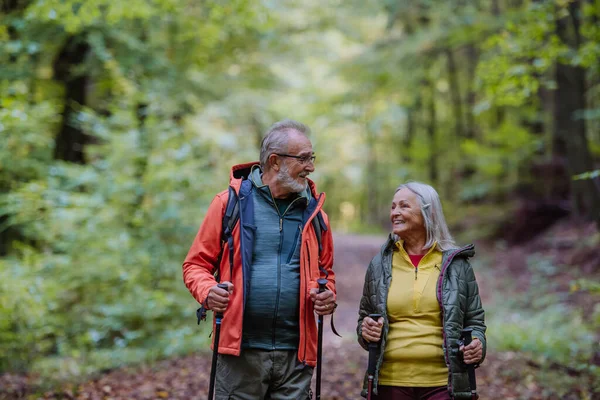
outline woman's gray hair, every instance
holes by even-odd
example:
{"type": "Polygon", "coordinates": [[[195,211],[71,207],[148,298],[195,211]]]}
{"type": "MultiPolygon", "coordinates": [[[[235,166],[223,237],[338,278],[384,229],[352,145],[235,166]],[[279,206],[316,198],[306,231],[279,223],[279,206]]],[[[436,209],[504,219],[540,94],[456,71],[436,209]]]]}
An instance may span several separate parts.
{"type": "Polygon", "coordinates": [[[269,170],[268,159],[271,154],[276,153],[283,153],[287,152],[289,135],[293,130],[307,137],[310,133],[310,129],[305,125],[299,122],[289,119],[284,119],[273,124],[268,130],[261,143],[260,160],[261,167],[263,171],[269,170]]]}
{"type": "Polygon", "coordinates": [[[401,185],[397,188],[395,193],[404,188],[406,188],[416,194],[424,221],[426,232],[426,243],[423,249],[429,249],[435,242],[440,251],[448,250],[457,247],[450,233],[444,216],[440,199],[438,193],[432,186],[418,182],[408,182],[401,185]]]}

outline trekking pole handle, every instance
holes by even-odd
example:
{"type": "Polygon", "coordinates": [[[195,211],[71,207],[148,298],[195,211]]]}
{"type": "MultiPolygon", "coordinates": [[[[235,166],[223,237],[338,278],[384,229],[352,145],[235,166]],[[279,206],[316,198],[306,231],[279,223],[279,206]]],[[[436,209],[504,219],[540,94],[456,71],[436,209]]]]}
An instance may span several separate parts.
{"type": "Polygon", "coordinates": [[[318,292],[321,293],[325,291],[326,289],[326,285],[328,282],[328,280],[324,278],[321,278],[317,280],[317,282],[319,286],[318,292]]]}
{"type": "MultiPolygon", "coordinates": [[[[472,398],[473,400],[477,400],[480,396],[477,394],[476,381],[475,370],[474,365],[470,364],[465,364],[467,369],[472,398]]],[[[472,334],[473,328],[464,328],[461,332],[461,339],[464,346],[469,345],[472,341],[472,334]]]]}
{"type": "MultiPolygon", "coordinates": [[[[376,360],[377,351],[379,347],[381,339],[376,342],[369,342],[368,345],[369,354],[367,375],[372,376],[375,374],[376,364],[377,358],[376,360]]],[[[367,315],[372,319],[376,321],[383,315],[374,313],[367,315]]]]}
{"type": "MultiPolygon", "coordinates": [[[[220,323],[220,321],[223,317],[223,312],[218,312],[214,315],[217,319],[217,323],[220,323]]],[[[218,288],[223,289],[227,291],[228,289],[228,285],[223,283],[218,283],[217,286],[218,288]]]]}
{"type": "Polygon", "coordinates": [[[464,328],[461,332],[461,337],[463,342],[465,346],[469,345],[472,341],[472,333],[473,329],[471,328],[464,328]]]}

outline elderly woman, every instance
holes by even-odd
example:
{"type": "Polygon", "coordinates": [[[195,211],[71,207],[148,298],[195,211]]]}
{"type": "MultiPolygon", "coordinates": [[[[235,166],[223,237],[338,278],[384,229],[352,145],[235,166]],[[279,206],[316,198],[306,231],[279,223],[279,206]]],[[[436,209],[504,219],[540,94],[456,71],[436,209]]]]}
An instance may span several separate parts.
{"type": "Polygon", "coordinates": [[[484,359],[486,346],[484,314],[474,273],[468,259],[474,255],[474,245],[457,248],[447,227],[438,194],[431,186],[416,182],[409,182],[398,187],[392,200],[390,214],[393,231],[379,253],[371,261],[366,274],[357,327],[358,341],[367,350],[369,342],[380,342],[373,382],[373,399],[426,399],[430,400],[455,399],[471,399],[467,370],[463,363],[479,365],[484,359]],[[472,328],[473,341],[467,347],[459,344],[462,328],[472,328]],[[377,320],[370,318],[369,314],[381,314],[377,320]]]}

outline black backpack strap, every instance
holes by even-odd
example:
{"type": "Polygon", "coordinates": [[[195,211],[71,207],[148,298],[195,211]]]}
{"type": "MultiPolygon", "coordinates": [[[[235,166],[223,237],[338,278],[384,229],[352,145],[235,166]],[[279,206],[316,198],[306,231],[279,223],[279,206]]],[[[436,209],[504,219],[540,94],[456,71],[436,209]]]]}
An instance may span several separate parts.
{"type": "Polygon", "coordinates": [[[317,218],[316,217],[312,219],[312,224],[316,235],[319,248],[319,257],[322,251],[322,233],[320,225],[317,218]]]}
{"type": "MultiPolygon", "coordinates": [[[[230,186],[229,189],[229,195],[225,213],[223,217],[222,224],[221,249],[223,250],[226,241],[228,244],[229,250],[230,272],[230,276],[232,276],[233,270],[234,247],[233,244],[233,230],[239,218],[239,201],[238,196],[234,189],[230,186]]],[[[222,257],[222,252],[220,257],[222,257]]]]}
{"type": "Polygon", "coordinates": [[[234,189],[230,186],[228,190],[228,201],[226,207],[225,213],[222,220],[222,234],[221,236],[223,244],[232,233],[233,227],[237,221],[239,217],[239,211],[238,198],[237,194],[234,189]]]}
{"type": "Polygon", "coordinates": [[[253,187],[252,183],[248,180],[244,180],[240,188],[240,194],[237,193],[233,187],[229,186],[229,193],[225,213],[222,220],[221,247],[221,253],[219,257],[218,264],[219,268],[216,273],[215,276],[218,282],[220,282],[220,264],[225,243],[228,243],[229,253],[230,277],[233,277],[234,257],[234,253],[233,232],[234,228],[240,219],[240,196],[245,197],[252,191],[253,187]]]}
{"type": "MultiPolygon", "coordinates": [[[[234,189],[230,186],[228,191],[229,193],[225,213],[222,220],[221,243],[221,251],[217,260],[216,267],[214,274],[216,281],[220,283],[220,266],[223,254],[224,245],[227,241],[229,245],[230,253],[230,276],[232,276],[233,266],[233,259],[234,253],[232,232],[235,225],[239,219],[239,203],[237,194],[234,189]]],[[[196,312],[198,323],[206,319],[206,310],[203,304],[196,312]]]]}
{"type": "Polygon", "coordinates": [[[317,240],[319,247],[319,256],[322,251],[322,231],[327,231],[327,226],[325,223],[325,221],[321,211],[319,211],[315,217],[316,218],[313,218],[311,222],[313,226],[317,239],[317,240]]]}

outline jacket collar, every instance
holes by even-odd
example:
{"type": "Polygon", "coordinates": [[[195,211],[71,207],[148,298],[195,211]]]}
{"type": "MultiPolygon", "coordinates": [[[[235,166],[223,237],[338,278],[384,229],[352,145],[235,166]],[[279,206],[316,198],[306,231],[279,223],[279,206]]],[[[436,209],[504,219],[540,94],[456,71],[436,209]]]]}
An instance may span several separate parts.
{"type": "Polygon", "coordinates": [[[442,264],[443,266],[450,257],[455,258],[455,257],[470,258],[475,255],[474,244],[469,244],[459,248],[457,248],[446,250],[442,252],[442,264]]]}
{"type": "MultiPolygon", "coordinates": [[[[465,246],[458,248],[449,249],[442,252],[443,258],[445,260],[450,256],[454,257],[459,256],[467,258],[471,258],[475,255],[474,244],[470,244],[465,246]]],[[[393,250],[394,247],[397,240],[394,234],[390,233],[383,247],[383,253],[393,250]]]]}

